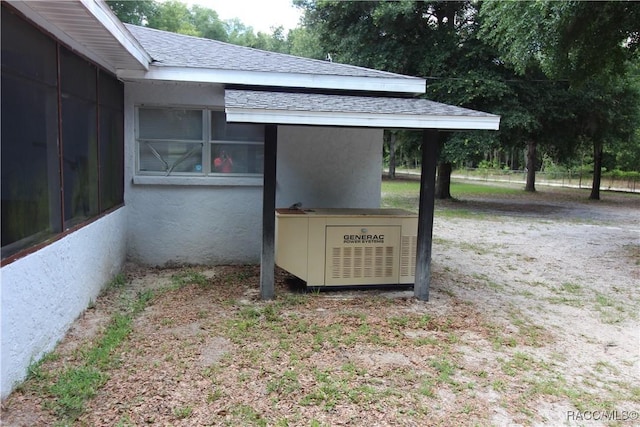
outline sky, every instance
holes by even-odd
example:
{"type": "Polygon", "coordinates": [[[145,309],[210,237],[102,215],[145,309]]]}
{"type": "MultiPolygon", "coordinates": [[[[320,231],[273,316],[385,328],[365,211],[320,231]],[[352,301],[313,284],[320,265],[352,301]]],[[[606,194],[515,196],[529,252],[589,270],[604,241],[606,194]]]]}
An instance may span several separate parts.
{"type": "Polygon", "coordinates": [[[276,27],[282,25],[285,29],[285,35],[288,30],[296,27],[302,14],[301,10],[292,5],[292,0],[182,0],[189,5],[196,4],[215,10],[220,18],[224,20],[239,18],[242,23],[253,28],[255,32],[261,31],[266,33],[270,33],[272,27],[276,27]]]}

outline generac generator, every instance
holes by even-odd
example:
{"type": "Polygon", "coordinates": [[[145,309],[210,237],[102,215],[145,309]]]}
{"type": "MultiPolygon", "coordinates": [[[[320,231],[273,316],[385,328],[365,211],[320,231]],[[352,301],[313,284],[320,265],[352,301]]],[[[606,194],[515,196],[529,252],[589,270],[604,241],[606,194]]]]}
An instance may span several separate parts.
{"type": "Polygon", "coordinates": [[[311,287],[330,286],[386,285],[406,285],[414,283],[415,273],[418,215],[399,209],[276,209],[276,265],[303,280],[311,287]]]}

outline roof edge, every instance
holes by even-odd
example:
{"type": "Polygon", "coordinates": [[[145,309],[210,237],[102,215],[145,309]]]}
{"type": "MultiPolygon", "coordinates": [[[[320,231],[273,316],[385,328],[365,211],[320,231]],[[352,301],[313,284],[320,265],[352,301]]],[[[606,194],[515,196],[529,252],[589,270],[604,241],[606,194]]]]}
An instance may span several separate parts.
{"type": "Polygon", "coordinates": [[[118,77],[123,80],[136,81],[172,81],[200,83],[208,83],[270,87],[299,88],[330,90],[344,90],[377,92],[400,93],[413,95],[424,94],[426,90],[426,80],[419,78],[408,78],[349,76],[307,74],[301,73],[287,73],[231,70],[184,67],[164,67],[150,66],[148,71],[128,70],[119,70],[118,77]]]}
{"type": "Polygon", "coordinates": [[[500,116],[487,116],[481,117],[446,115],[420,116],[404,114],[359,113],[313,112],[308,112],[242,108],[234,107],[225,107],[227,122],[294,125],[339,126],[352,127],[365,127],[407,129],[431,129],[464,131],[465,130],[499,130],[500,116]]]}
{"type": "Polygon", "coordinates": [[[118,41],[120,45],[136,59],[145,70],[149,70],[149,64],[153,61],[148,52],[144,49],[140,43],[129,31],[109,7],[104,0],[79,0],[84,6],[104,27],[118,41]]]}

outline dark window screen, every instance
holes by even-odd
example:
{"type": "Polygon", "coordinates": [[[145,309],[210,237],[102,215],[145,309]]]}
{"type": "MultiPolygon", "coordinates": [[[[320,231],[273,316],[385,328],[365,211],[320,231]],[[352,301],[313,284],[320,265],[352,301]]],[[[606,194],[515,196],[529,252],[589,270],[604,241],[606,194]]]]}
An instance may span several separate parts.
{"type": "Polygon", "coordinates": [[[100,171],[101,193],[101,210],[106,210],[123,203],[123,182],[124,170],[123,131],[124,127],[123,118],[123,85],[116,79],[104,73],[99,73],[100,132],[100,171]]]}
{"type": "Polygon", "coordinates": [[[60,67],[61,73],[62,137],[63,161],[64,205],[65,228],[71,226],[98,213],[98,156],[96,91],[97,93],[97,71],[95,67],[65,49],[61,47],[60,67]]]}
{"type": "Polygon", "coordinates": [[[109,74],[100,72],[96,66],[62,46],[19,16],[2,1],[1,46],[2,50],[1,143],[1,217],[2,259],[6,258],[47,239],[66,228],[80,223],[123,202],[123,104],[124,86],[109,74]]]}
{"type": "Polygon", "coordinates": [[[60,230],[59,173],[57,144],[58,122],[56,80],[56,44],[25,22],[2,8],[2,58],[1,137],[2,249],[3,258],[60,230]],[[16,40],[21,40],[21,45],[17,46],[16,40]]]}

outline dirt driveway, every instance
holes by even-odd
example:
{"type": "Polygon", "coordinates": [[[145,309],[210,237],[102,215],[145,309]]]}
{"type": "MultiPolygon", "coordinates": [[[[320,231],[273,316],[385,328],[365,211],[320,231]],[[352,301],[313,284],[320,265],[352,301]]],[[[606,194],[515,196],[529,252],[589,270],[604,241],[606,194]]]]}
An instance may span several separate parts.
{"type": "Polygon", "coordinates": [[[534,195],[469,199],[438,204],[434,229],[433,277],[430,302],[415,301],[412,291],[392,290],[302,293],[284,272],[278,272],[277,299],[270,302],[258,301],[258,266],[191,267],[160,269],[127,266],[125,286],[111,289],[77,321],[66,339],[29,380],[3,404],[2,425],[205,425],[315,426],[458,425],[639,425],[640,391],[640,196],[604,193],[601,202],[587,202],[585,192],[545,189],[534,195]],[[102,367],[103,382],[73,415],[61,409],[54,385],[63,372],[82,364],[114,315],[130,300],[148,295],[121,344],[109,350],[112,362],[102,367]]]}

